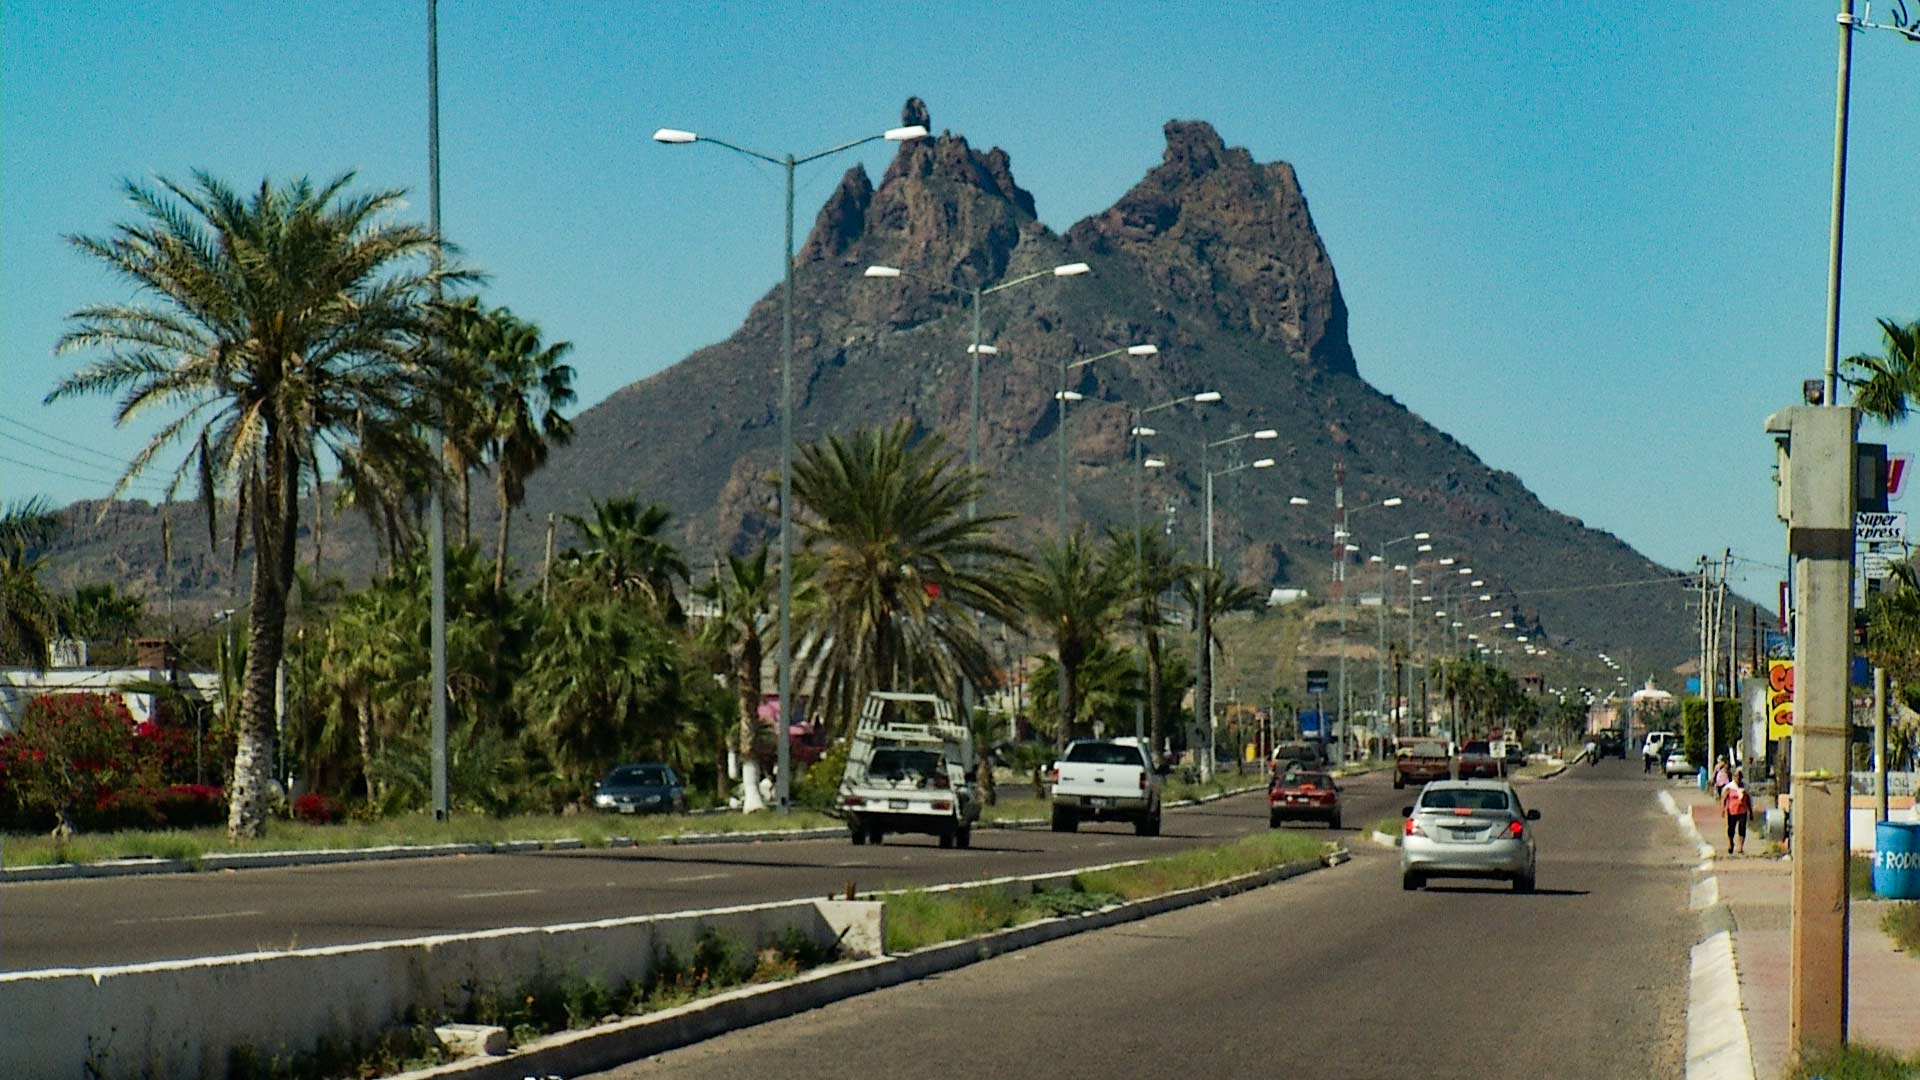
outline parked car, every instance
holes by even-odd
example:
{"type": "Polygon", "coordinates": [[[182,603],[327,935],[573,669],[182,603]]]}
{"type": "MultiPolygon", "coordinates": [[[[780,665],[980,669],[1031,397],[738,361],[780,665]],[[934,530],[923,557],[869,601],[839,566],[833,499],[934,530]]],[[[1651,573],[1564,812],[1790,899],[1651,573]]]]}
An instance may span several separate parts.
{"type": "Polygon", "coordinates": [[[1452,780],[1429,783],[1412,806],[1405,806],[1400,860],[1404,890],[1418,890],[1435,877],[1489,878],[1510,880],[1516,892],[1533,892],[1536,883],[1537,851],[1530,823],[1540,819],[1539,811],[1523,809],[1517,790],[1503,780],[1452,780]]]}
{"type": "Polygon", "coordinates": [[[1663,763],[1668,753],[1680,745],[1680,738],[1676,732],[1660,730],[1648,732],[1641,750],[1643,762],[1649,765],[1656,763],[1663,763]]]}
{"type": "Polygon", "coordinates": [[[1460,749],[1457,776],[1461,779],[1475,778],[1498,779],[1504,775],[1505,764],[1502,758],[1494,756],[1489,740],[1468,740],[1460,749]]]}
{"type": "Polygon", "coordinates": [[[1327,769],[1330,764],[1328,749],[1325,743],[1311,740],[1295,740],[1275,744],[1270,756],[1270,771],[1275,778],[1284,774],[1292,766],[1309,769],[1327,769]]]}
{"type": "Polygon", "coordinates": [[[1525,766],[1528,759],[1524,744],[1517,740],[1506,742],[1504,749],[1504,761],[1509,770],[1525,766]]]}
{"type": "Polygon", "coordinates": [[[1450,748],[1447,742],[1437,739],[1415,739],[1401,745],[1396,752],[1393,787],[1398,790],[1410,784],[1418,786],[1434,780],[1450,778],[1452,764],[1450,748]]]}
{"type": "Polygon", "coordinates": [[[1269,790],[1269,828],[1277,828],[1289,820],[1323,820],[1331,829],[1341,828],[1341,788],[1333,776],[1325,771],[1293,770],[1274,782],[1269,790]]]}
{"type": "Polygon", "coordinates": [[[970,847],[971,831],[982,810],[973,783],[975,764],[970,731],[956,720],[950,704],[933,694],[870,692],[849,745],[848,761],[835,807],[847,821],[852,844],[880,844],[889,833],[915,833],[934,836],[942,848],[970,847]]]}
{"type": "Polygon", "coordinates": [[[1143,747],[1132,738],[1109,740],[1078,740],[1068,745],[1065,756],[1055,763],[1049,775],[1052,831],[1074,832],[1082,821],[1130,821],[1139,836],[1158,836],[1162,820],[1161,784],[1143,747]]]}
{"type": "Polygon", "coordinates": [[[1663,765],[1663,772],[1669,778],[1695,775],[1699,769],[1689,760],[1683,748],[1676,744],[1666,755],[1663,765]]]}
{"type": "Polygon", "coordinates": [[[1624,730],[1617,728],[1608,728],[1598,732],[1597,739],[1598,757],[1612,756],[1624,759],[1626,755],[1626,740],[1624,730]]]}
{"type": "Polygon", "coordinates": [[[684,785],[672,767],[663,763],[638,763],[618,766],[595,785],[592,803],[598,811],[626,814],[686,812],[687,803],[684,785]]]}

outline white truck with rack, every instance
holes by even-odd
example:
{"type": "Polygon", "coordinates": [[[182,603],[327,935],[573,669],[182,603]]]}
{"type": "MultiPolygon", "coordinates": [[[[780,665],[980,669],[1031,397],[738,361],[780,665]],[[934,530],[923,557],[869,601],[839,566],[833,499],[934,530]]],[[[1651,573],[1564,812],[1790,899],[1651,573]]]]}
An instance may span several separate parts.
{"type": "Polygon", "coordinates": [[[958,722],[949,703],[933,694],[876,691],[869,695],[853,733],[836,807],[848,823],[852,844],[880,843],[889,832],[934,835],[942,847],[970,847],[971,831],[982,811],[972,780],[975,762],[970,730],[958,722]]]}
{"type": "Polygon", "coordinates": [[[1054,832],[1075,832],[1082,821],[1130,821],[1139,836],[1158,836],[1162,819],[1161,783],[1144,748],[1136,738],[1119,738],[1110,740],[1077,740],[1069,744],[1063,757],[1054,764],[1050,774],[1051,827],[1054,832]]]}

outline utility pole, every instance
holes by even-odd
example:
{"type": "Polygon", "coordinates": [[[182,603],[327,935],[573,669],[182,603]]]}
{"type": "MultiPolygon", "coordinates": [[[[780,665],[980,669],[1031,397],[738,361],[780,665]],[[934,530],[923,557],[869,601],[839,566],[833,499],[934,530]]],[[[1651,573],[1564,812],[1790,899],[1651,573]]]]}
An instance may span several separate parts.
{"type": "Polygon", "coordinates": [[[1789,1017],[1791,1048],[1802,1059],[1838,1050],[1845,1043],[1848,1002],[1848,939],[1850,919],[1848,881],[1850,686],[1857,410],[1829,404],[1825,407],[1791,407],[1768,417],[1766,432],[1781,438],[1779,510],[1788,523],[1788,547],[1796,589],[1794,697],[1791,779],[1794,840],[1789,1017]]]}
{"type": "Polygon", "coordinates": [[[547,513],[545,544],[545,557],[543,562],[541,590],[543,608],[549,602],[551,570],[554,555],[555,533],[555,513],[547,513]]]}
{"type": "Polygon", "coordinates": [[[1346,630],[1345,620],[1346,602],[1345,586],[1346,546],[1350,539],[1344,498],[1344,461],[1337,461],[1335,467],[1334,510],[1335,515],[1333,584],[1338,608],[1338,696],[1336,710],[1339,733],[1339,763],[1344,763],[1347,713],[1346,630]]]}
{"type": "MultiPolygon", "coordinates": [[[[429,485],[430,612],[431,772],[432,809],[436,820],[445,822],[450,816],[447,764],[447,673],[445,607],[445,518],[441,483],[437,479],[429,485]]],[[[433,299],[437,305],[441,297],[439,272],[442,268],[443,248],[441,233],[437,37],[437,0],[428,0],[428,123],[430,231],[433,237],[433,299]]],[[[437,417],[432,442],[436,464],[444,461],[444,423],[437,417]]]]}

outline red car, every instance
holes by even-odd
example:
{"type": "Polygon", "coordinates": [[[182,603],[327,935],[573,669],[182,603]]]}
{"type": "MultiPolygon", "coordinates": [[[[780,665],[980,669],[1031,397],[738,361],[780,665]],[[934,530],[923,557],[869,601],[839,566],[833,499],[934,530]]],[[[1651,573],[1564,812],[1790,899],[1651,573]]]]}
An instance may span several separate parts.
{"type": "Polygon", "coordinates": [[[1288,773],[1269,787],[1269,819],[1271,828],[1278,828],[1285,820],[1322,820],[1331,828],[1341,828],[1340,787],[1329,772],[1297,770],[1288,773]]]}

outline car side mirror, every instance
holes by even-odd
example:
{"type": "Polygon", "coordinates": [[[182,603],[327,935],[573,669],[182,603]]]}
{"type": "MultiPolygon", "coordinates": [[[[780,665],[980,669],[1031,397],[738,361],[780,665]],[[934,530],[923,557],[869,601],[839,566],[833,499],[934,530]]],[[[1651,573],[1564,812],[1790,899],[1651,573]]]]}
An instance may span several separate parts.
{"type": "Polygon", "coordinates": [[[1402,808],[1401,813],[1403,817],[1409,817],[1413,814],[1414,807],[1410,805],[1402,808]]]}
{"type": "Polygon", "coordinates": [[[1527,810],[1525,816],[1528,821],[1537,821],[1541,819],[1541,812],[1537,809],[1527,810]]]}

